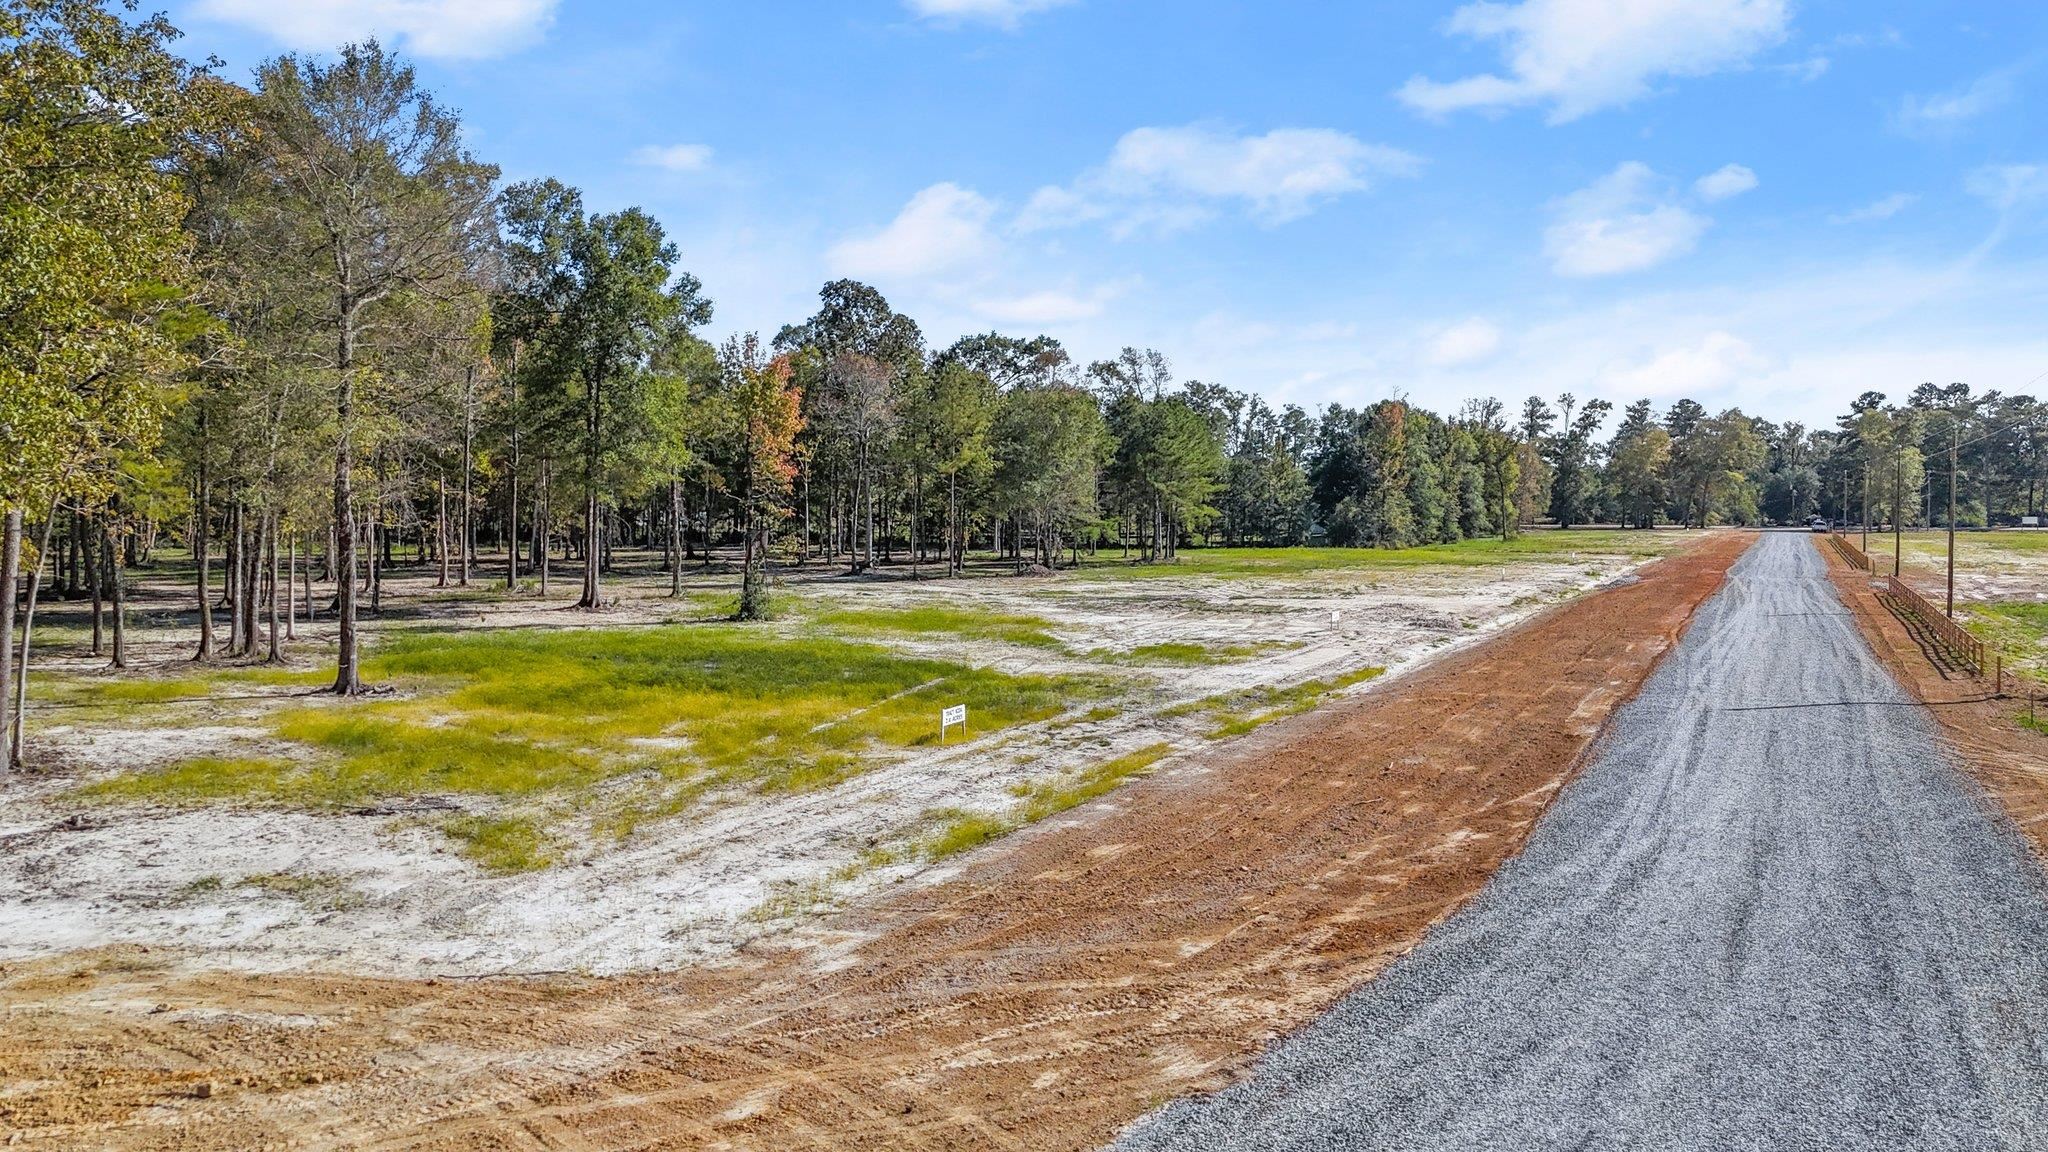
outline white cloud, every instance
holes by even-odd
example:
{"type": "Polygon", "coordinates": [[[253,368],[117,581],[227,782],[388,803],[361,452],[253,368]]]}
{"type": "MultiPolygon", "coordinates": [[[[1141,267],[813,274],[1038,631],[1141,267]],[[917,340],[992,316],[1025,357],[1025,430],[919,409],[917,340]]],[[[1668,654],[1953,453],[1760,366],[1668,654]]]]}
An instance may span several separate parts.
{"type": "Polygon", "coordinates": [[[1787,0],[1527,0],[1517,5],[1483,2],[1458,7],[1446,25],[1447,33],[1502,43],[1506,76],[1486,73],[1444,83],[1414,76],[1396,95],[1416,110],[1435,116],[1465,109],[1495,109],[1532,104],[1549,104],[1551,123],[1566,122],[1605,107],[1625,104],[1651,92],[1652,81],[1664,77],[1700,76],[1745,65],[1754,55],[1784,40],[1790,18],[1787,0]]]}
{"type": "Polygon", "coordinates": [[[676,172],[698,172],[708,167],[713,154],[709,146],[699,144],[646,145],[634,152],[632,158],[635,163],[676,172]]]}
{"type": "Polygon", "coordinates": [[[1368,190],[1381,177],[1414,175],[1421,162],[1410,154],[1328,129],[1282,128],[1258,136],[1237,135],[1208,125],[1143,127],[1122,136],[1103,165],[1084,174],[1070,186],[1040,188],[1015,223],[1024,232],[1108,218],[1120,234],[1149,228],[1165,232],[1186,227],[1212,216],[1220,204],[1238,204],[1260,223],[1274,225],[1303,216],[1319,205],[1342,195],[1368,190]]]}
{"type": "Polygon", "coordinates": [[[1015,29],[1024,17],[1068,4],[1074,0],[905,0],[907,6],[915,15],[940,22],[957,23],[975,21],[992,24],[1005,29],[1015,29]]]}
{"type": "Polygon", "coordinates": [[[1601,387],[1620,396],[1660,398],[1722,393],[1769,370],[1771,363],[1748,342],[1723,330],[1710,331],[1696,342],[1670,348],[1639,364],[1612,366],[1601,375],[1601,387]]]}
{"type": "Polygon", "coordinates": [[[1659,177],[1648,166],[1633,161],[1620,164],[1614,171],[1556,203],[1556,218],[1545,233],[1545,249],[1557,274],[1572,277],[1604,276],[1643,270],[1691,251],[1711,221],[1671,200],[1659,177]]]}
{"type": "Polygon", "coordinates": [[[1896,115],[1896,124],[1904,132],[1914,135],[1936,135],[1954,130],[1964,124],[2010,102],[2016,94],[2014,73],[2009,69],[1988,74],[1961,88],[1926,96],[1909,94],[1902,99],[1896,115]]]}
{"type": "Polygon", "coordinates": [[[1826,74],[1831,66],[1831,59],[1824,55],[1815,55],[1805,60],[1776,66],[1776,70],[1791,77],[1798,82],[1809,83],[1816,81],[1826,74]]]}
{"type": "Polygon", "coordinates": [[[1696,181],[1694,187],[1695,193],[1708,202],[1717,202],[1737,196],[1754,189],[1758,184],[1758,179],[1753,171],[1746,166],[1731,163],[1696,181]]]}
{"type": "Polygon", "coordinates": [[[920,277],[956,269],[991,256],[997,244],[988,227],[996,205],[973,191],[949,182],[930,186],[915,194],[889,225],[871,234],[844,239],[830,249],[826,257],[836,274],[864,277],[920,277]]]}
{"type": "Polygon", "coordinates": [[[1433,367],[1450,368],[1479,363],[1490,358],[1500,349],[1502,334],[1499,328],[1483,318],[1474,317],[1442,329],[1430,339],[1424,353],[1424,360],[1433,367]]]}
{"type": "Polygon", "coordinates": [[[995,323],[1034,327],[1062,325],[1095,318],[1103,314],[1108,304],[1131,287],[1131,281],[1118,281],[1083,292],[1060,290],[1045,290],[1011,297],[989,298],[974,301],[971,307],[975,313],[995,323]]]}
{"type": "Polygon", "coordinates": [[[1869,204],[1838,214],[1830,215],[1827,222],[1837,225],[1867,223],[1889,219],[1917,201],[1917,195],[1902,192],[1891,194],[1869,204]]]}
{"type": "Polygon", "coordinates": [[[2048,164],[2013,164],[1988,166],[1973,170],[1966,179],[1966,188],[1973,194],[1985,200],[2002,211],[2011,209],[2022,203],[2048,195],[2048,164]]]}
{"type": "Polygon", "coordinates": [[[199,0],[194,9],[199,16],[254,29],[298,51],[329,52],[344,43],[377,36],[418,56],[448,59],[477,59],[497,56],[535,42],[551,22],[559,0],[199,0]]]}

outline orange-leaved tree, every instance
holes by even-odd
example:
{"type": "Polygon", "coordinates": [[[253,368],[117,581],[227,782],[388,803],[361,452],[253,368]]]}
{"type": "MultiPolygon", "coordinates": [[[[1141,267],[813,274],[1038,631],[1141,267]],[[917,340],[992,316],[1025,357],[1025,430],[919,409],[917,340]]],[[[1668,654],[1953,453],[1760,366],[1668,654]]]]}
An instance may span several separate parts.
{"type": "Polygon", "coordinates": [[[743,545],[742,583],[738,619],[759,620],[767,616],[766,560],[773,527],[786,515],[786,499],[797,471],[797,438],[805,423],[801,411],[801,389],[795,386],[789,355],[765,359],[756,334],[728,338],[720,353],[723,381],[723,405],[731,439],[731,459],[739,498],[743,545]]]}

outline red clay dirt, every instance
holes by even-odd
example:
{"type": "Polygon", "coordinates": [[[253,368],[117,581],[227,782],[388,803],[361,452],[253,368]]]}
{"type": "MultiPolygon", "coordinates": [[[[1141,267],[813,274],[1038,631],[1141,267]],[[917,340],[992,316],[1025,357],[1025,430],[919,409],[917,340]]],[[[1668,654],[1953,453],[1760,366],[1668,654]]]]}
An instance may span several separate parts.
{"type": "Polygon", "coordinates": [[[755,951],[720,967],[624,978],[459,982],[179,974],[178,958],[131,947],[0,969],[0,1134],[63,1148],[655,1149],[1070,1149],[1096,1146],[1166,1098],[1223,1085],[1273,1039],[1305,1023],[1415,943],[1431,924],[1469,899],[1522,843],[1615,705],[1633,694],[1753,538],[1710,532],[1693,548],[1385,685],[1219,748],[1209,759],[1137,783],[978,855],[959,876],[835,917],[813,948],[755,951]]]}
{"type": "MultiPolygon", "coordinates": [[[[1851,608],[1867,641],[1906,687],[1926,705],[1971,775],[2014,821],[2044,863],[2048,865],[2048,736],[2021,726],[2016,718],[2028,709],[2028,682],[2008,675],[2005,699],[1994,695],[1988,679],[1980,679],[1881,593],[1881,583],[1853,567],[1832,548],[1821,548],[1842,598],[1851,608]]],[[[2048,694],[2032,689],[2041,699],[2035,715],[2048,719],[2048,694]]],[[[1889,571],[1889,561],[1881,560],[1880,571],[1889,571]]]]}

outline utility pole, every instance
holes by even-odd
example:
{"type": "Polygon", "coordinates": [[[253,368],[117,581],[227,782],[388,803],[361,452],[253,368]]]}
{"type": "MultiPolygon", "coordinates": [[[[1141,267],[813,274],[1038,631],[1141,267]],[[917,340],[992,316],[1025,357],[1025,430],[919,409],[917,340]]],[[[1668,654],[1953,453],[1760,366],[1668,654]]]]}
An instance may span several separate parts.
{"type": "Polygon", "coordinates": [[[1902,444],[1895,444],[1895,471],[1893,499],[1891,517],[1894,527],[1894,577],[1900,577],[1902,573],[1902,458],[1903,448],[1902,444]]]}
{"type": "Polygon", "coordinates": [[[1861,546],[1867,557],[1869,543],[1870,499],[1869,468],[1867,460],[1863,472],[1863,500],[1861,546]]]}
{"type": "Polygon", "coordinates": [[[1956,539],[1956,501],[1957,457],[1959,442],[1959,418],[1952,415],[1951,424],[1951,452],[1948,494],[1947,557],[1947,595],[1946,614],[1953,619],[1954,611],[1955,547],[1956,539]]]}

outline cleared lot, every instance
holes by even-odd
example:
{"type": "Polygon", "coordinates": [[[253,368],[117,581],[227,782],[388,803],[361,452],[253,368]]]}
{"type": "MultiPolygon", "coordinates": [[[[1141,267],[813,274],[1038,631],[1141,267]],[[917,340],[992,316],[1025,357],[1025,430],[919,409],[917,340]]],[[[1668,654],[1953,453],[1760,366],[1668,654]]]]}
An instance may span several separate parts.
{"type": "Polygon", "coordinates": [[[1763,537],[1638,697],[1618,712],[1594,759],[1484,892],[1384,975],[1268,1056],[1249,1080],[1212,1097],[1172,1105],[1121,1142],[1123,1149],[1653,1148],[2034,1148],[2048,1124],[2048,875],[1941,746],[1932,720],[1874,658],[1829,582],[1824,559],[1802,535],[1763,537]]]}
{"type": "MultiPolygon", "coordinates": [[[[393,581],[368,670],[387,694],[348,704],[317,696],[318,668],[194,669],[173,584],[145,588],[139,672],[115,678],[78,655],[39,680],[42,705],[31,717],[47,771],[11,793],[0,841],[0,957],[119,942],[179,945],[200,965],[412,974],[625,970],[722,956],[748,941],[801,928],[819,913],[913,879],[942,877],[964,851],[1062,811],[1183,755],[1334,698],[1442,647],[1485,634],[1685,541],[1682,534],[1554,533],[1400,553],[1330,550],[1193,553],[1172,569],[1102,565],[1055,577],[849,581],[817,568],[786,581],[777,622],[743,627],[720,619],[730,576],[693,572],[680,601],[657,575],[620,581],[621,606],[596,616],[479,587],[433,591],[421,575],[393,581]],[[938,708],[968,704],[969,730],[938,742],[938,708]]],[[[61,608],[56,622],[67,645],[83,638],[61,608]]],[[[317,628],[299,650],[319,652],[317,628]]]]}

